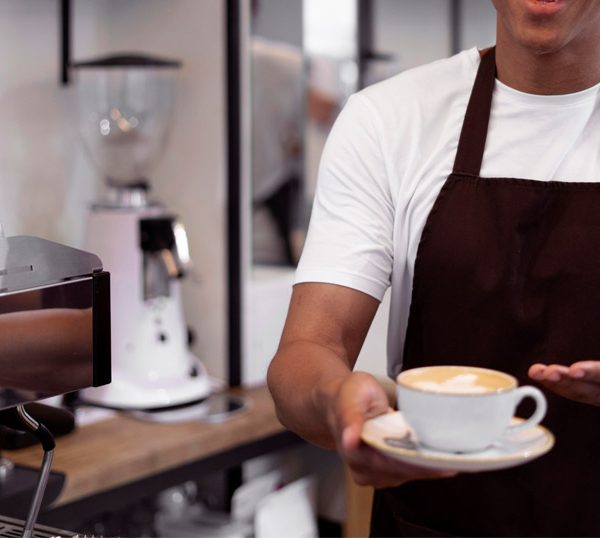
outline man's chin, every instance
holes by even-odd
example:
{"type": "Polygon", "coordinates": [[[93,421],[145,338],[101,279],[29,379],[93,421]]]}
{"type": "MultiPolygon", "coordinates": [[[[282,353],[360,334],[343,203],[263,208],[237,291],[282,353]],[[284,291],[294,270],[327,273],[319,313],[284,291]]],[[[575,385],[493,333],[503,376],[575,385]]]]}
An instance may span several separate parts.
{"type": "Polygon", "coordinates": [[[529,32],[519,38],[520,45],[536,54],[550,54],[558,52],[566,46],[569,41],[567,37],[561,33],[548,30],[539,30],[535,31],[529,32]]]}

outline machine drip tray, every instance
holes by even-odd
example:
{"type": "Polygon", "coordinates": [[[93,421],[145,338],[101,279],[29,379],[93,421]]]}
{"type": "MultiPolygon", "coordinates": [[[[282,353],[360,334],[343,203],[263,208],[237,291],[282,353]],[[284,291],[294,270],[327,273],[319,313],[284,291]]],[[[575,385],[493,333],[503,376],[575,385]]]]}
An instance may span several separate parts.
{"type": "MultiPolygon", "coordinates": [[[[24,522],[16,519],[0,516],[0,538],[21,538],[23,533],[23,528],[24,522]]],[[[81,536],[72,532],[52,528],[41,525],[36,525],[35,530],[33,534],[33,538],[59,538],[63,537],[74,538],[81,536]]]]}
{"type": "MultiPolygon", "coordinates": [[[[30,504],[32,500],[39,476],[39,469],[34,469],[16,465],[0,482],[0,514],[20,518],[25,518],[30,504]]],[[[44,497],[43,506],[46,506],[53,502],[59,495],[64,485],[65,479],[64,473],[51,472],[44,497]]],[[[4,536],[0,532],[0,537],[4,536]]]]}

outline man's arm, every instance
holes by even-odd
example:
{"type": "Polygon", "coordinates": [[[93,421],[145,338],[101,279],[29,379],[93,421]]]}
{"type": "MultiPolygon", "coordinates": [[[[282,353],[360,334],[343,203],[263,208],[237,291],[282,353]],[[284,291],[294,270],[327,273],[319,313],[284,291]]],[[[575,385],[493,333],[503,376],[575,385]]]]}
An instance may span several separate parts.
{"type": "Polygon", "coordinates": [[[346,287],[329,284],[306,283],[295,286],[285,327],[278,351],[269,368],[268,383],[275,402],[278,415],[284,425],[308,440],[323,447],[335,448],[348,466],[355,481],[360,484],[381,487],[395,486],[410,480],[439,478],[456,474],[428,470],[404,464],[386,457],[362,443],[360,436],[364,420],[388,411],[389,404],[386,392],[372,375],[352,370],[379,303],[369,295],[346,287]]]}
{"type": "MultiPolygon", "coordinates": [[[[268,377],[269,387],[275,401],[279,418],[284,425],[314,443],[329,448],[336,447],[325,411],[342,383],[350,375],[379,303],[368,295],[349,288],[329,284],[307,283],[295,286],[288,315],[278,351],[269,368],[268,377]]],[[[387,409],[387,399],[382,399],[380,412],[387,409]]]]}

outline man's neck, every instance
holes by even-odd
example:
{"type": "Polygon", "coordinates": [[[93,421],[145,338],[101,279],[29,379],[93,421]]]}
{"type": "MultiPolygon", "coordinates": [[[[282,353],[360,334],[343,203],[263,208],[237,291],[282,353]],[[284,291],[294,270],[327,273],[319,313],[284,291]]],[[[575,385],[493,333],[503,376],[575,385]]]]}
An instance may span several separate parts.
{"type": "Polygon", "coordinates": [[[572,93],[586,89],[600,82],[600,42],[595,45],[595,49],[587,44],[584,50],[580,50],[576,43],[572,43],[559,51],[547,53],[541,53],[524,47],[510,39],[505,38],[500,31],[497,38],[496,56],[497,71],[499,80],[508,86],[527,93],[544,95],[563,94],[572,93]]]}

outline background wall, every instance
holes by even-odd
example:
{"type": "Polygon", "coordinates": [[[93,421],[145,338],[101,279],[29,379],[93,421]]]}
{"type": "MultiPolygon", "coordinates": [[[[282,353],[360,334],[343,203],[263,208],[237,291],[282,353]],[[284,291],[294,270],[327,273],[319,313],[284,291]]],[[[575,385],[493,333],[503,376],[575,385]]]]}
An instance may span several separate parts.
{"type": "MultiPolygon", "coordinates": [[[[154,196],[166,203],[187,224],[191,250],[199,282],[185,281],[184,289],[186,315],[198,336],[195,350],[214,376],[226,377],[226,319],[225,162],[224,1],[214,0],[74,0],[73,5],[73,55],[76,60],[111,52],[138,51],[179,58],[183,61],[171,139],[153,178],[154,196]]],[[[0,106],[3,128],[0,135],[0,219],[8,235],[34,234],[76,246],[82,246],[86,209],[101,187],[101,181],[90,165],[78,139],[74,88],[60,88],[59,82],[58,0],[0,0],[0,106]]]]}
{"type": "MultiPolygon", "coordinates": [[[[405,70],[449,55],[451,51],[451,2],[447,0],[373,0],[375,14],[375,50],[395,53],[400,69],[405,70]]],[[[476,46],[483,48],[495,43],[495,10],[490,0],[462,0],[462,15],[460,21],[461,29],[460,48],[464,49],[476,46]]]]}
{"type": "MultiPolygon", "coordinates": [[[[71,92],[62,90],[58,87],[58,3],[53,0],[38,1],[34,0],[1,0],[0,5],[0,105],[3,127],[0,134],[0,219],[9,235],[20,233],[38,234],[77,245],[81,237],[85,201],[92,198],[95,190],[89,165],[82,161],[74,135],[71,92]]],[[[87,24],[79,43],[83,50],[92,50],[96,32],[87,24]]],[[[83,2],[85,10],[89,10],[91,2],[83,2]]]]}
{"type": "Polygon", "coordinates": [[[463,49],[478,45],[481,48],[495,44],[496,24],[495,8],[490,0],[462,0],[463,7],[462,20],[462,35],[461,44],[463,49]]]}
{"type": "Polygon", "coordinates": [[[403,70],[447,56],[450,50],[450,2],[446,0],[372,0],[374,8],[374,42],[375,50],[395,53],[398,65],[403,70]]]}
{"type": "Polygon", "coordinates": [[[272,40],[288,43],[296,46],[301,47],[303,42],[302,29],[303,7],[303,2],[298,0],[255,0],[254,4],[257,8],[253,14],[253,33],[272,40]]]}

